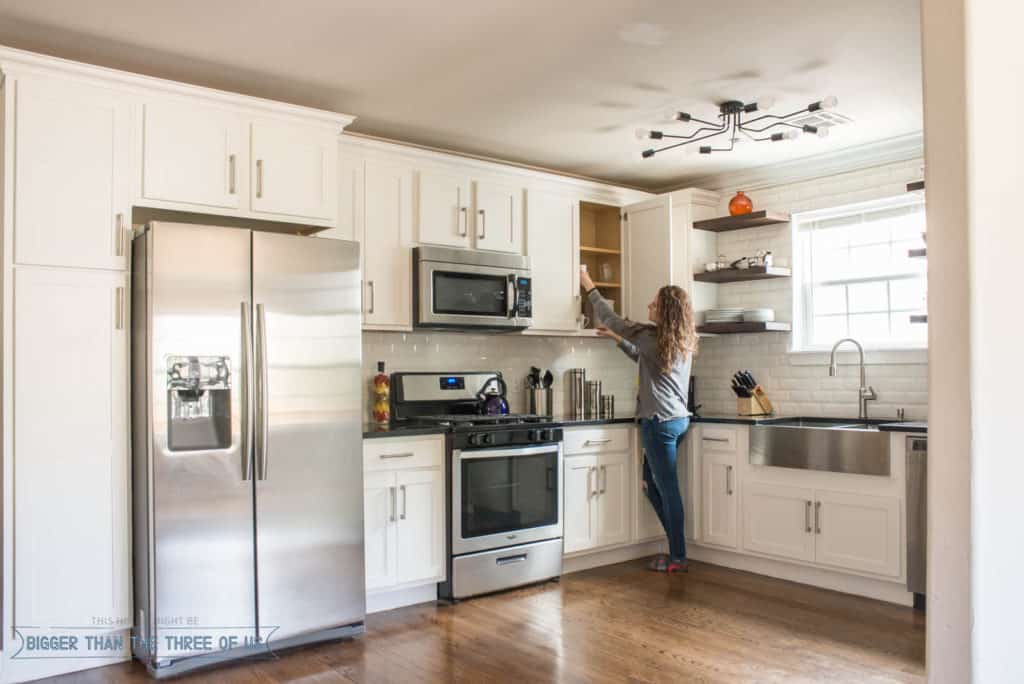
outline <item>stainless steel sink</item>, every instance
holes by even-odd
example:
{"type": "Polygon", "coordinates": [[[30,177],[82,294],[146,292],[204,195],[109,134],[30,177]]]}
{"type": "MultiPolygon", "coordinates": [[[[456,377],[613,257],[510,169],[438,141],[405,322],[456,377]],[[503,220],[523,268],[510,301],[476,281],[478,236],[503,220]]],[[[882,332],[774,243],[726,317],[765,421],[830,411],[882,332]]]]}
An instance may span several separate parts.
{"type": "Polygon", "coordinates": [[[891,471],[889,434],[879,430],[877,425],[885,421],[866,422],[853,418],[840,419],[826,418],[797,417],[771,420],[752,426],[750,434],[750,463],[754,465],[868,475],[889,476],[891,471]]]}

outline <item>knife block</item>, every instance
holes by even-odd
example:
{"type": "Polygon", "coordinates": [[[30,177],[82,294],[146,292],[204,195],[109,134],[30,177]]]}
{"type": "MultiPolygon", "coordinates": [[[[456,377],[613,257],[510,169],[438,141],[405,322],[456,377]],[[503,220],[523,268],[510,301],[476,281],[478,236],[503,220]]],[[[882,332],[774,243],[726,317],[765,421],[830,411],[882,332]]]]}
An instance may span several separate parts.
{"type": "Polygon", "coordinates": [[[742,416],[765,416],[774,413],[774,408],[766,393],[760,385],[751,390],[753,396],[748,398],[737,398],[737,413],[742,416]]]}

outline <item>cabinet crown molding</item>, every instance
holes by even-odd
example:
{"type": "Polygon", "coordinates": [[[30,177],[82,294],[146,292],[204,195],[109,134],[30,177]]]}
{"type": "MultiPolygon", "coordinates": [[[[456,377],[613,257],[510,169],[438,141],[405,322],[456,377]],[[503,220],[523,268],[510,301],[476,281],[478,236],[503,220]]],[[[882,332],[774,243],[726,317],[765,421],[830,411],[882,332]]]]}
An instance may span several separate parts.
{"type": "Polygon", "coordinates": [[[0,85],[7,76],[29,75],[54,76],[83,80],[138,96],[153,95],[183,96],[205,100],[211,103],[243,109],[252,114],[299,120],[307,124],[317,123],[337,129],[339,133],[355,120],[356,116],[292,104],[113,69],[7,47],[0,44],[0,85]]]}

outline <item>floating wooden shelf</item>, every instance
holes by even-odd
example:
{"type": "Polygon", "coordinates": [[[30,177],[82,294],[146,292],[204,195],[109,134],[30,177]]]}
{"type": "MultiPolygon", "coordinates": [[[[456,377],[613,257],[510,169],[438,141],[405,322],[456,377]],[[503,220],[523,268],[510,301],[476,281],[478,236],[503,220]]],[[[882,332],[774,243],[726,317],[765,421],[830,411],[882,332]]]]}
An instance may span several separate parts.
{"type": "Polygon", "coordinates": [[[912,314],[910,317],[910,323],[921,323],[926,324],[928,321],[928,314],[912,314]]]}
{"type": "Polygon", "coordinates": [[[699,282],[722,283],[737,282],[789,277],[793,274],[790,269],[772,266],[768,267],[752,267],[745,269],[725,269],[709,272],[694,273],[694,280],[699,282]]]}
{"type": "Polygon", "coordinates": [[[708,334],[725,334],[748,333],[777,332],[787,332],[791,331],[792,327],[790,323],[782,322],[734,322],[730,323],[713,323],[702,325],[697,327],[697,332],[708,334]]]}
{"type": "Polygon", "coordinates": [[[621,284],[616,282],[608,282],[594,281],[594,286],[596,287],[617,288],[621,288],[621,284]]]}
{"type": "Polygon", "coordinates": [[[717,232],[723,232],[789,222],[791,217],[788,213],[762,210],[742,215],[722,217],[694,222],[693,229],[717,232]]]}
{"type": "Polygon", "coordinates": [[[912,249],[908,250],[908,256],[912,258],[921,258],[927,256],[927,248],[921,248],[919,249],[912,249]]]}
{"type": "Polygon", "coordinates": [[[584,253],[604,254],[611,255],[620,255],[622,250],[587,246],[581,245],[579,250],[584,253]]]}
{"type": "Polygon", "coordinates": [[[918,181],[911,182],[906,185],[906,192],[912,192],[923,191],[925,188],[925,180],[920,180],[918,181]]]}

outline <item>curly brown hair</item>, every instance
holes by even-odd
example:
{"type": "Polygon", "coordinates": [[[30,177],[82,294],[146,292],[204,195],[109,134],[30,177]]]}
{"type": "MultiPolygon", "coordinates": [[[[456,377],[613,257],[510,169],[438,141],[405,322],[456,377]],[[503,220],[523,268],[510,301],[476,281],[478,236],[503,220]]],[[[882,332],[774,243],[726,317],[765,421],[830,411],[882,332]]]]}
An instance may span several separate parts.
{"type": "Polygon", "coordinates": [[[689,354],[696,354],[698,347],[698,339],[692,302],[688,294],[682,287],[667,285],[659,289],[655,301],[658,320],[658,325],[632,323],[627,331],[627,337],[635,337],[641,330],[649,330],[656,336],[658,359],[662,372],[668,373],[680,357],[689,354]]]}

